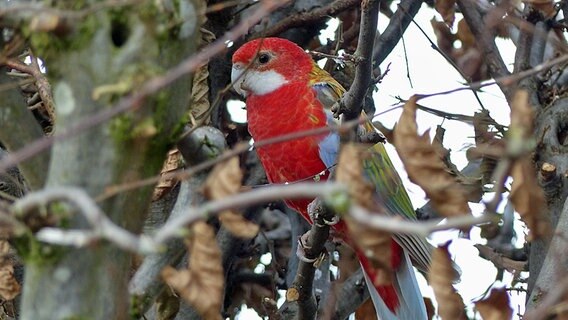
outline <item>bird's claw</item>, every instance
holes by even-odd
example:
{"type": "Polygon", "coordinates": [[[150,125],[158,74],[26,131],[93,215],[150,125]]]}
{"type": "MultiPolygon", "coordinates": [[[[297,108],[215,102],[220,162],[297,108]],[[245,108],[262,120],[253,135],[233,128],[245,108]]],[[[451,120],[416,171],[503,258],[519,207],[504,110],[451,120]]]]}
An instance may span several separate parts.
{"type": "Polygon", "coordinates": [[[323,219],[323,221],[326,225],[331,226],[336,225],[340,221],[339,217],[334,215],[331,220],[329,220],[323,219]]]}

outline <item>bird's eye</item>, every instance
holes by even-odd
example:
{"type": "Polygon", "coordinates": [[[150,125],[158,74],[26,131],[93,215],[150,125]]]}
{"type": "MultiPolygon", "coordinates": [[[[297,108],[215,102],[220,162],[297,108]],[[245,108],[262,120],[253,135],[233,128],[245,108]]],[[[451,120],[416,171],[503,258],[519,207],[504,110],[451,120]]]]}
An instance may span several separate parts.
{"type": "Polygon", "coordinates": [[[260,64],[264,64],[268,63],[270,59],[270,55],[266,53],[262,53],[258,55],[258,60],[260,64]]]}

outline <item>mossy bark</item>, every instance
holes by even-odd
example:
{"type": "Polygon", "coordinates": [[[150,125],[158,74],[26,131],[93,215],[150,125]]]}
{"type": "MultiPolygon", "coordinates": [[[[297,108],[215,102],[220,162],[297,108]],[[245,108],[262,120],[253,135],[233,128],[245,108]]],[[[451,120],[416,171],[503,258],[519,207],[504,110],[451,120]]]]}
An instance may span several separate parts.
{"type": "MultiPolygon", "coordinates": [[[[156,8],[150,0],[143,9],[137,6],[117,11],[102,10],[89,17],[88,28],[78,28],[82,31],[71,35],[65,41],[68,50],[46,53],[48,70],[53,79],[54,97],[57,107],[56,132],[62,132],[76,123],[109,107],[125,95],[133,91],[146,80],[172,67],[196,50],[199,22],[198,15],[198,0],[170,2],[171,8],[156,8]],[[176,26],[164,29],[171,16],[181,18],[176,26]]],[[[144,101],[143,105],[112,120],[54,145],[52,152],[46,187],[66,185],[80,187],[95,198],[111,185],[131,182],[158,174],[167,151],[172,144],[189,103],[191,83],[191,76],[185,76],[155,96],[144,101]]],[[[37,259],[27,262],[23,294],[22,319],[129,319],[127,285],[130,271],[131,255],[108,243],[102,242],[82,249],[64,249],[56,261],[37,259]]],[[[152,186],[122,193],[98,204],[113,221],[134,232],[140,232],[151,197],[152,186]]],[[[77,213],[70,221],[70,229],[88,228],[88,223],[77,213]]]]}

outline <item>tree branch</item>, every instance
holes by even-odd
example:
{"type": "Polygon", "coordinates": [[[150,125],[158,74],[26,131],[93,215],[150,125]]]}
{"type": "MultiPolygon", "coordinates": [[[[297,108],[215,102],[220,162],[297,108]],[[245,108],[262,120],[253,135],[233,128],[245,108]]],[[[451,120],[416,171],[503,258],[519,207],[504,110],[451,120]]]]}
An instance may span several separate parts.
{"type": "Polygon", "coordinates": [[[374,45],[374,41],[377,30],[378,15],[380,3],[380,0],[367,0],[361,2],[361,19],[359,36],[357,48],[354,54],[360,61],[357,65],[353,82],[348,92],[345,93],[339,104],[339,109],[335,111],[336,115],[344,114],[344,121],[357,119],[361,114],[364,98],[371,83],[372,75],[373,62],[372,58],[374,45]]]}

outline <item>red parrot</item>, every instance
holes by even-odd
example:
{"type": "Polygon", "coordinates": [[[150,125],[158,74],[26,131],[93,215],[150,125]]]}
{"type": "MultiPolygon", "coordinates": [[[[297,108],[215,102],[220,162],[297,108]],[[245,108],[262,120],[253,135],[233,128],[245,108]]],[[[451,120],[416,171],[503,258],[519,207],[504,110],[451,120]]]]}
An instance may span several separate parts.
{"type": "MultiPolygon", "coordinates": [[[[307,53],[293,42],[279,38],[264,38],[247,42],[233,54],[232,80],[235,90],[246,98],[248,129],[254,140],[258,141],[295,132],[324,127],[336,121],[329,109],[344,93],[345,89],[325,71],[319,68],[307,53]]],[[[366,279],[378,315],[382,320],[393,319],[427,319],[426,312],[410,260],[422,271],[426,271],[430,262],[431,246],[422,238],[406,235],[394,235],[392,242],[391,266],[396,273],[392,285],[374,286],[369,278],[374,279],[375,272],[366,257],[359,250],[360,263],[367,274],[366,279]]],[[[335,165],[339,149],[339,136],[335,133],[316,135],[264,146],[257,149],[257,153],[271,183],[281,184],[316,178],[323,180],[328,178],[329,169],[335,165]]],[[[382,142],[371,148],[374,156],[364,164],[366,176],[376,187],[378,200],[389,213],[400,215],[408,219],[415,219],[415,213],[401,180],[390,160],[382,142]]],[[[311,222],[307,207],[313,199],[298,201],[286,201],[287,205],[311,222]]],[[[344,223],[340,222],[333,226],[348,244],[352,245],[344,223]]],[[[367,124],[361,130],[374,130],[367,124]]]]}

